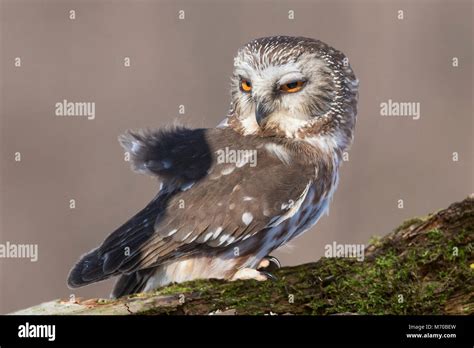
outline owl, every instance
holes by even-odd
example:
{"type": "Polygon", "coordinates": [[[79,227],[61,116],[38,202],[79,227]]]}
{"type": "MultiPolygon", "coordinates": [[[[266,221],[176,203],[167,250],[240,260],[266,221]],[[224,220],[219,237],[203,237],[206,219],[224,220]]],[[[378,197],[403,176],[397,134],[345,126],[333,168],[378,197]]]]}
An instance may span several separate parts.
{"type": "Polygon", "coordinates": [[[209,278],[230,280],[243,279],[265,280],[272,276],[265,268],[276,261],[268,256],[273,251],[311,228],[327,209],[337,185],[339,168],[343,153],[352,142],[357,110],[358,82],[346,58],[341,52],[318,40],[300,37],[276,36],[256,39],[243,46],[236,55],[231,83],[231,105],[226,119],[214,129],[192,129],[184,127],[131,131],[119,137],[119,142],[129,154],[133,171],[157,177],[161,184],[156,196],[147,206],[106,238],[100,246],[82,256],[69,274],[68,285],[74,288],[118,276],[111,297],[117,297],[137,292],[150,291],[170,283],[209,278]]]}

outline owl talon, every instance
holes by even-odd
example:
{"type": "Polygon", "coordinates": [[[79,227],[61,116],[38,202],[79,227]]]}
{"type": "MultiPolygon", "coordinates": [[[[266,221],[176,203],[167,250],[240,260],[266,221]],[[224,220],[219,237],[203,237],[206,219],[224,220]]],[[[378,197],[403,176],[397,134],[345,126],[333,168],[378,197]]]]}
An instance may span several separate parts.
{"type": "Polygon", "coordinates": [[[273,272],[281,268],[281,264],[277,258],[270,255],[265,257],[264,257],[259,264],[257,268],[257,270],[269,272],[273,272]]]}
{"type": "Polygon", "coordinates": [[[276,281],[279,279],[276,276],[271,273],[270,273],[266,271],[261,271],[259,272],[267,277],[267,279],[268,279],[272,281],[276,281]]]}

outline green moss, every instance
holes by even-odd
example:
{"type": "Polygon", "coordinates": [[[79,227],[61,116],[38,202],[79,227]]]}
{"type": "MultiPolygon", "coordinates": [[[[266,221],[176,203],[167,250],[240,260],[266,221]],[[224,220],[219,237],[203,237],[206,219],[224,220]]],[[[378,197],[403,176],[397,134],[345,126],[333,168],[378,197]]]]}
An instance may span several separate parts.
{"type": "MultiPolygon", "coordinates": [[[[166,309],[148,310],[144,314],[170,314],[182,313],[191,314],[230,309],[235,309],[238,314],[263,314],[271,312],[282,314],[286,313],[323,315],[339,313],[378,314],[441,314],[448,298],[455,291],[459,290],[460,283],[466,293],[474,293],[473,272],[470,267],[473,257],[472,233],[463,229],[455,233],[434,228],[417,239],[410,241],[410,248],[405,250],[406,244],[397,242],[390,238],[377,239],[372,245],[377,249],[373,257],[360,262],[353,259],[335,258],[323,258],[316,263],[278,270],[275,274],[278,280],[265,282],[249,281],[228,282],[220,280],[201,280],[178,284],[174,284],[156,291],[154,295],[171,295],[184,294],[187,299],[177,310],[166,309]]],[[[420,222],[422,219],[413,219],[404,223],[399,230],[420,222]]],[[[464,306],[465,313],[472,313],[474,305],[470,304],[464,306]]]]}
{"type": "MultiPolygon", "coordinates": [[[[311,303],[313,314],[327,314],[339,312],[355,312],[361,314],[436,314],[441,313],[449,294],[459,287],[459,279],[469,279],[469,263],[466,255],[468,250],[472,250],[472,243],[466,244],[466,234],[463,230],[453,239],[442,231],[436,229],[428,232],[428,243],[414,247],[402,257],[398,256],[404,250],[387,249],[372,262],[356,263],[345,260],[345,266],[348,270],[329,286],[322,288],[323,296],[331,306],[326,306],[318,297],[311,303]],[[430,273],[433,279],[424,279],[428,266],[439,271],[430,273]],[[453,256],[454,244],[457,249],[457,256],[453,256]]],[[[324,266],[335,271],[341,266],[341,260],[327,260],[324,266]]],[[[465,284],[472,292],[472,274],[470,284],[465,284]]]]}
{"type": "Polygon", "coordinates": [[[405,230],[411,226],[417,224],[419,224],[425,221],[425,219],[420,217],[414,217],[416,218],[412,218],[405,221],[394,230],[395,234],[396,233],[402,230],[405,230]]]}
{"type": "Polygon", "coordinates": [[[427,237],[430,239],[434,241],[437,241],[443,238],[443,232],[436,228],[429,231],[428,230],[427,237]]]}
{"type": "Polygon", "coordinates": [[[372,236],[369,240],[369,245],[373,245],[373,246],[377,247],[381,246],[382,242],[381,244],[381,239],[383,239],[379,236],[376,235],[372,236]]]}

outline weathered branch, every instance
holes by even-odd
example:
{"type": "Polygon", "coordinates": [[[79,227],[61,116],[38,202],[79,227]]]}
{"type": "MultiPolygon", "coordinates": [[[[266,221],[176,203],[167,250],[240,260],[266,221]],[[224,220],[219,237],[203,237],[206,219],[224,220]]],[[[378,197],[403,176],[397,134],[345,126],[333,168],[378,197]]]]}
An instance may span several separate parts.
{"type": "Polygon", "coordinates": [[[415,218],[405,222],[394,231],[382,238],[374,238],[366,250],[364,262],[353,259],[323,258],[316,262],[293,267],[285,267],[276,272],[277,281],[258,282],[253,280],[230,282],[215,280],[202,280],[168,286],[153,293],[138,294],[115,300],[92,299],[73,303],[59,300],[49,302],[20,311],[13,314],[240,314],[314,314],[318,315],[339,314],[474,314],[474,242],[474,195],[462,201],[452,204],[449,208],[423,218],[415,218]]]}

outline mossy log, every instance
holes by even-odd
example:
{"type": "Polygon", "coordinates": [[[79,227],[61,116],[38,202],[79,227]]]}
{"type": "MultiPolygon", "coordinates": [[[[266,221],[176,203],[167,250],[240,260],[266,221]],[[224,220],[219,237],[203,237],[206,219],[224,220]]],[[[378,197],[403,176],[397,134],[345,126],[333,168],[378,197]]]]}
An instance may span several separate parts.
{"type": "Polygon", "coordinates": [[[338,314],[474,314],[474,194],[461,202],[455,203],[446,209],[422,218],[415,218],[405,222],[392,232],[381,238],[373,238],[366,249],[364,262],[345,258],[323,258],[316,262],[292,267],[285,267],[275,272],[277,280],[262,282],[252,280],[229,282],[218,280],[201,280],[167,286],[152,293],[141,293],[114,300],[96,299],[69,301],[56,300],[13,313],[18,314],[86,314],[90,315],[111,314],[129,315],[137,314],[291,314],[333,315],[338,314]]]}

